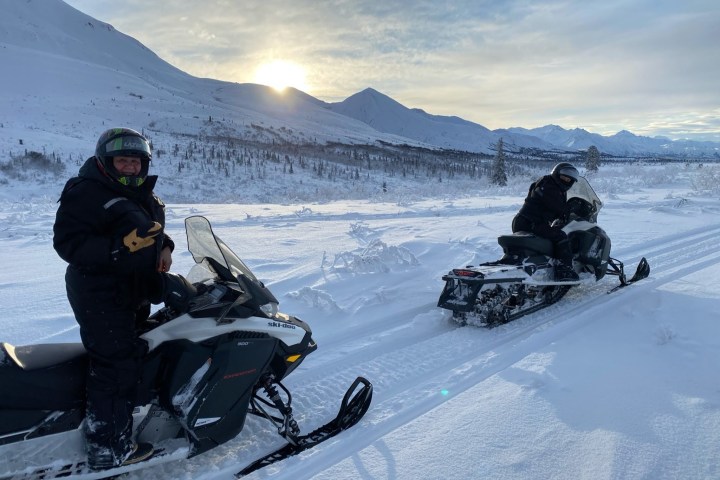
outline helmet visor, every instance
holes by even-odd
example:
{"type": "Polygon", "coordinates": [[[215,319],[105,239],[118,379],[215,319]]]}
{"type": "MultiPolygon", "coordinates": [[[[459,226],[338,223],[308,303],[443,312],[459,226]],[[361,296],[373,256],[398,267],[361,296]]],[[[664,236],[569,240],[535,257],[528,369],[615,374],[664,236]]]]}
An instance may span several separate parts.
{"type": "Polygon", "coordinates": [[[561,173],[558,177],[560,181],[561,182],[569,188],[570,187],[575,183],[576,179],[570,176],[561,173]]]}
{"type": "Polygon", "coordinates": [[[122,135],[111,139],[103,145],[104,155],[113,157],[118,156],[139,156],[147,158],[151,158],[151,149],[148,141],[138,136],[122,135]]]}

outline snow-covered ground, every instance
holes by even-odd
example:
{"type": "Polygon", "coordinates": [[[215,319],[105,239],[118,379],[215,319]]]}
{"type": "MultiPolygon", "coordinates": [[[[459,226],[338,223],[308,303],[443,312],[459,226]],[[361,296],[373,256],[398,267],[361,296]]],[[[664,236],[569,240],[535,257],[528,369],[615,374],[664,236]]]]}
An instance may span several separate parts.
{"type": "MultiPolygon", "coordinates": [[[[717,194],[703,195],[690,187],[690,177],[681,175],[648,187],[625,175],[633,187],[601,174],[594,181],[606,205],[598,219],[613,240],[612,256],[625,262],[630,273],[644,255],[651,265],[651,277],[626,289],[606,294],[617,282],[615,277],[574,289],[555,306],[492,330],[455,326],[436,304],[442,285],[441,276],[452,267],[496,259],[501,254],[495,238],[506,231],[523,198],[521,193],[406,202],[335,201],[309,204],[168,204],[168,230],[177,243],[173,271],[186,274],[193,262],[187,250],[182,220],[193,213],[207,216],[219,236],[234,249],[279,298],[281,309],[310,323],[319,347],[285,383],[293,393],[295,415],[304,433],[334,417],[342,394],[356,376],[363,375],[375,385],[373,405],[359,425],[310,451],[249,475],[249,479],[720,479],[720,313],[720,241],[720,200],[717,194]]],[[[0,293],[2,341],[16,344],[79,341],[78,330],[64,293],[64,264],[52,250],[52,227],[56,205],[54,192],[22,202],[0,201],[0,293]]],[[[283,443],[267,422],[250,417],[240,436],[206,454],[129,475],[127,479],[231,479],[234,472],[283,443]]]]}

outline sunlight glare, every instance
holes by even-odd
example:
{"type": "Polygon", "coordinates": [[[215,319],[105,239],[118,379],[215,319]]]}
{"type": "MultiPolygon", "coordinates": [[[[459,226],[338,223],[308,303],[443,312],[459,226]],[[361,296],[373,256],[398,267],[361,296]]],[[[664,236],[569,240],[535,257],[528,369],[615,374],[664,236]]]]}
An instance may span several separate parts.
{"type": "Polygon", "coordinates": [[[281,60],[276,60],[262,65],[256,70],[255,77],[255,82],[261,84],[269,86],[280,92],[290,86],[307,93],[307,86],[305,82],[305,70],[300,66],[292,62],[281,60]]]}

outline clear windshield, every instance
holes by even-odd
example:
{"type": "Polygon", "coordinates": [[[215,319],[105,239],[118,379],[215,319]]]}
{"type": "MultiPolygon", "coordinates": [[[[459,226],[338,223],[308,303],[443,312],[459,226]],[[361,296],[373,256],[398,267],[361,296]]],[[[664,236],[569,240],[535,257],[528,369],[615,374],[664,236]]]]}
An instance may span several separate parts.
{"type": "MultiPolygon", "coordinates": [[[[188,243],[188,248],[197,264],[202,267],[205,262],[222,278],[226,280],[235,280],[238,275],[259,283],[256,277],[242,261],[222,240],[215,236],[208,220],[201,216],[193,216],[185,220],[188,243]]],[[[202,276],[202,272],[192,272],[198,275],[202,276]]],[[[212,272],[208,271],[208,275],[212,276],[212,272]]],[[[193,280],[200,281],[203,279],[193,280]]]]}
{"type": "Polygon", "coordinates": [[[603,203],[592,188],[588,182],[584,177],[579,177],[579,179],[568,191],[567,196],[568,200],[574,197],[580,198],[588,202],[593,208],[596,214],[599,212],[603,205],[603,203]]]}
{"type": "Polygon", "coordinates": [[[187,279],[192,283],[222,280],[228,285],[233,284],[243,293],[235,298],[235,304],[242,305],[244,309],[261,310],[272,319],[277,312],[278,301],[262,282],[258,280],[241,259],[220,239],[213,232],[209,222],[204,216],[193,216],[185,220],[188,243],[188,249],[192,254],[196,264],[187,275],[187,279]]]}

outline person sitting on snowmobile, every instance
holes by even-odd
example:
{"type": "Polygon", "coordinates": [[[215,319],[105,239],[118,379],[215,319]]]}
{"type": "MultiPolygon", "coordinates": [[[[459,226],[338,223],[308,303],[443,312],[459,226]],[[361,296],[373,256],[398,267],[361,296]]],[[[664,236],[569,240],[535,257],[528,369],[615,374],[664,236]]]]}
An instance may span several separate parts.
{"type": "Polygon", "coordinates": [[[560,262],[555,266],[554,281],[575,281],[579,278],[573,267],[572,261],[573,257],[567,235],[562,229],[562,222],[566,215],[567,203],[567,192],[579,178],[579,172],[571,163],[563,162],[555,165],[550,174],[542,177],[531,184],[526,198],[523,205],[512,221],[512,232],[529,232],[552,241],[554,245],[554,257],[560,262]]]}
{"type": "Polygon", "coordinates": [[[67,296],[80,328],[80,335],[89,359],[86,381],[86,410],[85,433],[89,469],[102,470],[140,461],[153,455],[153,447],[148,444],[138,445],[132,437],[133,427],[132,417],[142,358],[147,350],[147,344],[137,336],[136,329],[150,315],[150,304],[164,301],[173,308],[184,309],[195,292],[195,288],[179,275],[168,273],[174,243],[164,231],[165,220],[164,205],[152,192],[158,177],[147,175],[152,155],[149,141],[138,132],[125,128],[114,128],[104,132],[97,141],[95,155],[85,162],[78,175],[67,182],[60,197],[54,228],[53,245],[59,256],[69,264],[65,275],[67,296]]]}

